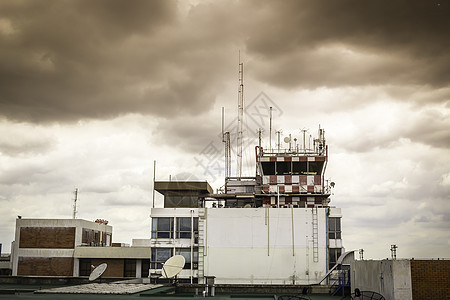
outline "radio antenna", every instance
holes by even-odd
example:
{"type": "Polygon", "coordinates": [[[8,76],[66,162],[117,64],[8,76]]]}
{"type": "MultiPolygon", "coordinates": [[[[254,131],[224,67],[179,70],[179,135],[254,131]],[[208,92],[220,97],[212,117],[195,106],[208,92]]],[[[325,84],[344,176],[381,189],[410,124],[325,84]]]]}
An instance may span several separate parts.
{"type": "Polygon", "coordinates": [[[244,70],[243,63],[241,63],[240,58],[240,50],[239,53],[239,80],[238,103],[238,124],[237,147],[237,151],[238,177],[242,177],[242,163],[243,141],[243,132],[242,125],[243,121],[244,105],[244,96],[243,98],[244,90],[243,76],[244,70]]]}

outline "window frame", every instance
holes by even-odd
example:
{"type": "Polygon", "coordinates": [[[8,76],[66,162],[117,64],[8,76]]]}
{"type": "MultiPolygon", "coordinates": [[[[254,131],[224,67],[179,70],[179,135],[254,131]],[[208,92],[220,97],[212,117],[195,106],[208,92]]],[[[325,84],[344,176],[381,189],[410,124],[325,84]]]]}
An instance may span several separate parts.
{"type": "Polygon", "coordinates": [[[164,238],[169,239],[173,238],[174,224],[174,218],[172,217],[153,217],[152,219],[152,223],[151,238],[154,239],[164,238]],[[161,230],[162,225],[161,227],[160,221],[163,219],[168,219],[169,221],[169,226],[168,230],[161,230]]]}
{"type": "Polygon", "coordinates": [[[341,227],[341,218],[339,217],[329,217],[328,220],[328,239],[341,239],[341,232],[342,234],[341,227]]]}
{"type": "Polygon", "coordinates": [[[150,267],[150,269],[158,270],[162,269],[162,267],[166,260],[171,257],[173,256],[173,248],[151,248],[150,267]],[[164,251],[168,251],[168,255],[166,255],[163,258],[159,257],[158,252],[162,252],[164,251]]]}

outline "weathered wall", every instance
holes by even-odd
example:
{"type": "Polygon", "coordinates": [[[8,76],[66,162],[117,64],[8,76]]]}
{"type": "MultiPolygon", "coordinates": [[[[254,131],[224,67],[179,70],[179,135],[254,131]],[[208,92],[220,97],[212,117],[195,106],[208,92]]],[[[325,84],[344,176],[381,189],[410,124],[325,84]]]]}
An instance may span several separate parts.
{"type": "Polygon", "coordinates": [[[326,209],[318,209],[318,262],[314,262],[313,255],[313,243],[312,210],[304,208],[256,208],[240,209],[228,208],[226,209],[207,209],[206,223],[205,256],[205,275],[216,276],[217,284],[294,284],[305,284],[317,282],[326,272],[327,264],[326,237],[326,209]]]}
{"type": "Polygon", "coordinates": [[[411,260],[411,270],[412,292],[413,299],[448,299],[450,292],[450,260],[411,260]]]}
{"type": "Polygon", "coordinates": [[[20,276],[72,276],[73,270],[73,258],[67,257],[52,257],[48,258],[38,257],[20,257],[18,264],[18,270],[17,275],[20,276]]]}
{"type": "Polygon", "coordinates": [[[379,261],[373,260],[368,261],[355,261],[351,263],[351,290],[358,288],[362,291],[373,291],[382,294],[386,299],[405,300],[410,300],[412,296],[411,291],[411,277],[409,260],[398,260],[394,261],[390,260],[383,260],[379,261]]]}
{"type": "Polygon", "coordinates": [[[75,246],[75,227],[20,227],[20,235],[19,248],[36,248],[59,249],[73,249],[75,246]]]}

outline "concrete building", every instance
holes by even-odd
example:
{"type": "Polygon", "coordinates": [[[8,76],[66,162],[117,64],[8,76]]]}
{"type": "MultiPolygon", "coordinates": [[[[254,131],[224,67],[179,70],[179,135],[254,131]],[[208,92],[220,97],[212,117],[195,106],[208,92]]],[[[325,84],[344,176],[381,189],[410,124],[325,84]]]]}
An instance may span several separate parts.
{"type": "Polygon", "coordinates": [[[133,240],[131,248],[112,243],[112,227],[102,222],[93,222],[77,219],[62,220],[16,219],[16,236],[12,253],[12,272],[14,276],[70,276],[81,277],[90,275],[91,267],[105,262],[109,265],[103,277],[157,277],[164,262],[170,257],[177,254],[184,256],[186,263],[178,278],[183,282],[204,283],[207,276],[216,276],[216,284],[279,284],[306,285],[318,283],[336,263],[339,257],[344,251],[341,235],[341,209],[329,205],[330,188],[334,185],[325,181],[325,171],[328,158],[328,150],[323,129],[319,129],[318,136],[309,146],[292,145],[290,138],[285,140],[289,147],[264,150],[260,145],[256,147],[255,177],[226,177],[223,191],[216,194],[206,181],[155,181],[155,190],[164,196],[164,207],[150,209],[151,231],[148,239],[133,240]]]}
{"type": "Polygon", "coordinates": [[[81,219],[31,219],[17,218],[16,223],[15,241],[12,246],[12,276],[78,276],[79,270],[79,260],[74,255],[77,247],[107,247],[111,246],[112,236],[112,227],[103,223],[86,221],[81,219]]]}
{"type": "Polygon", "coordinates": [[[188,281],[203,283],[205,276],[215,276],[217,284],[294,284],[303,285],[317,283],[335,264],[338,258],[344,251],[341,236],[341,209],[329,205],[330,185],[325,179],[325,170],[328,159],[328,150],[323,129],[319,129],[318,136],[308,148],[305,142],[300,148],[291,144],[290,138],[285,140],[290,147],[264,150],[261,146],[256,146],[256,177],[225,177],[224,192],[213,194],[207,182],[155,182],[155,190],[164,195],[164,208],[151,208],[152,223],[150,273],[157,274],[160,270],[163,262],[172,255],[180,254],[186,257],[187,265],[178,277],[188,281]]]}

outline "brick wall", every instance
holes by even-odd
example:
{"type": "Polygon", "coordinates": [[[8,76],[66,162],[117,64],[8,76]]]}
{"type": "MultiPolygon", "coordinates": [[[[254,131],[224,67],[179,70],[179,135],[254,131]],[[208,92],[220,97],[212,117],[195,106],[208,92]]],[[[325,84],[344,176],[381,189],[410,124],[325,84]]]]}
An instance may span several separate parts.
{"type": "Polygon", "coordinates": [[[105,272],[105,273],[101,276],[106,278],[109,277],[117,277],[121,278],[124,277],[124,259],[91,259],[91,264],[95,266],[96,267],[102,263],[107,263],[107,268],[105,272]]]}
{"type": "Polygon", "coordinates": [[[424,299],[448,299],[450,292],[450,260],[411,260],[411,278],[413,299],[417,300],[424,299]]]}
{"type": "Polygon", "coordinates": [[[69,257],[55,257],[51,258],[33,257],[19,257],[18,268],[17,276],[73,276],[73,258],[69,257]]]}
{"type": "Polygon", "coordinates": [[[74,249],[75,243],[75,227],[20,227],[20,233],[19,248],[36,248],[59,249],[74,249]]]}

